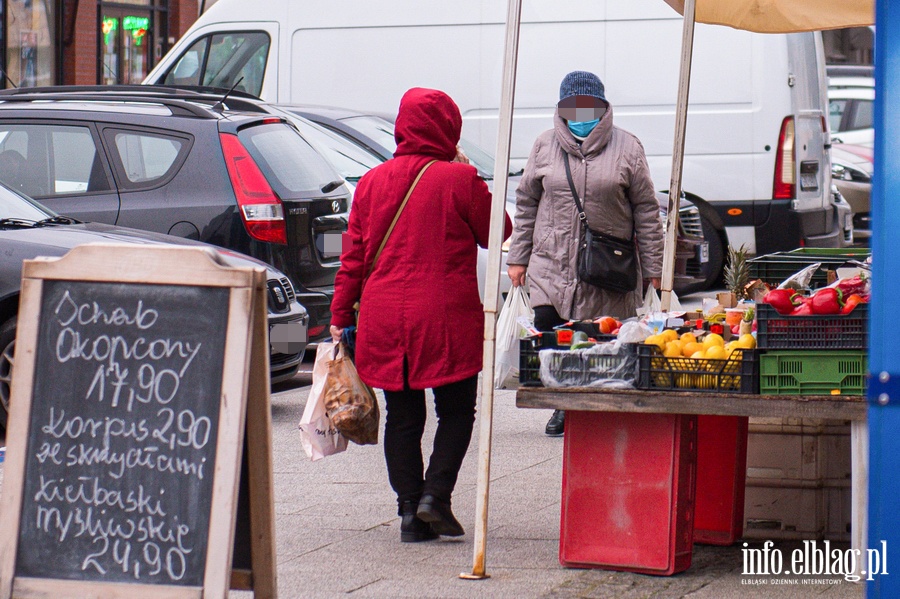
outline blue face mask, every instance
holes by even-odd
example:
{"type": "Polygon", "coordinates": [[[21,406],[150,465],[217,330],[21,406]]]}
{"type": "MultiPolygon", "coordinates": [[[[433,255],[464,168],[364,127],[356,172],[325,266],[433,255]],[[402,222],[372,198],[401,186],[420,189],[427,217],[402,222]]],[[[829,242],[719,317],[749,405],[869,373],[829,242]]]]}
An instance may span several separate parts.
{"type": "Polygon", "coordinates": [[[575,135],[581,137],[587,137],[599,122],[600,118],[587,121],[569,121],[568,126],[571,132],[575,135]]]}

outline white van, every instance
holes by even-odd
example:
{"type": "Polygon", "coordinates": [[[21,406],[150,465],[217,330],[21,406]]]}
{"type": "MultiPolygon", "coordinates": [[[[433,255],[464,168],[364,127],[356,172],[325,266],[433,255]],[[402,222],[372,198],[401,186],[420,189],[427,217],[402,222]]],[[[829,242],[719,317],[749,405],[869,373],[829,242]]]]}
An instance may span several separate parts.
{"type": "MultiPolygon", "coordinates": [[[[307,103],[395,113],[402,93],[412,86],[436,87],[450,93],[463,111],[465,136],[485,148],[495,148],[503,55],[506,1],[500,0],[461,0],[445,3],[398,0],[306,0],[219,0],[194,24],[149,75],[145,83],[200,85],[240,89],[274,103],[307,103]]],[[[840,247],[852,241],[852,220],[848,205],[832,193],[823,45],[819,34],[763,35],[717,26],[697,25],[683,179],[686,195],[700,208],[710,247],[710,260],[721,263],[726,245],[745,245],[751,253],[761,254],[807,246],[840,247]]],[[[550,127],[560,80],[571,70],[590,70],[601,76],[618,125],[636,134],[645,146],[655,184],[661,191],[669,186],[682,25],[682,18],[661,0],[531,0],[523,6],[511,157],[513,166],[523,166],[536,135],[550,127]]]]}

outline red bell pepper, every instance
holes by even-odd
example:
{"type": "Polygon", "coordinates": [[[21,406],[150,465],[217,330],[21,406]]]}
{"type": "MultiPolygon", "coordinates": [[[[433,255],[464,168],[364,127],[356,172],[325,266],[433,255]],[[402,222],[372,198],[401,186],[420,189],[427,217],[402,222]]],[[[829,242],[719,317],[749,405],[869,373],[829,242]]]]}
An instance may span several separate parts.
{"type": "Polygon", "coordinates": [[[837,288],[824,288],[819,290],[813,295],[810,303],[812,312],[818,315],[832,315],[841,313],[843,304],[841,291],[837,288]]]}
{"type": "Polygon", "coordinates": [[[814,315],[811,305],[811,298],[806,298],[804,297],[802,302],[791,312],[790,316],[807,316],[814,315]]]}
{"type": "Polygon", "coordinates": [[[845,297],[854,294],[859,294],[861,295],[868,292],[870,284],[869,277],[864,274],[860,274],[849,278],[841,279],[835,286],[842,292],[845,297]]]}
{"type": "Polygon", "coordinates": [[[844,305],[841,311],[841,314],[848,314],[853,311],[854,308],[861,303],[865,303],[863,299],[860,295],[856,294],[852,294],[845,300],[844,305]]]}
{"type": "Polygon", "coordinates": [[[764,296],[762,301],[771,305],[780,314],[784,315],[791,314],[795,308],[799,305],[798,295],[794,290],[788,289],[775,289],[770,291],[764,296]]]}

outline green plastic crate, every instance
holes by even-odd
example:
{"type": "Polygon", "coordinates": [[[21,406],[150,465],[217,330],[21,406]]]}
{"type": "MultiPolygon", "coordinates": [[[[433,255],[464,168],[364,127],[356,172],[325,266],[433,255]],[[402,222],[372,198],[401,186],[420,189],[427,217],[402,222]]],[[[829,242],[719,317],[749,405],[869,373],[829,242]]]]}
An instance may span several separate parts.
{"type": "Polygon", "coordinates": [[[769,351],[760,356],[760,394],[768,395],[864,395],[866,390],[867,355],[865,351],[769,351]]]}

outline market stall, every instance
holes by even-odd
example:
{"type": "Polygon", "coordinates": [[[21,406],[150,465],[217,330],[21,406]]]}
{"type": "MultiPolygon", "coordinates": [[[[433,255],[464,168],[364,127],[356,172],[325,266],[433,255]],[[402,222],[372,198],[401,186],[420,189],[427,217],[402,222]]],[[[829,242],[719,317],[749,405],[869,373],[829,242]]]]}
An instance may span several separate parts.
{"type": "Polygon", "coordinates": [[[693,542],[730,545],[742,537],[749,417],[850,421],[851,539],[854,550],[865,547],[867,466],[865,397],[869,280],[862,251],[808,251],[758,258],[754,272],[768,279],[783,268],[800,269],[779,284],[740,276],[745,298],[726,292],[706,303],[709,309],[686,312],[651,312],[620,325],[613,335],[600,328],[610,319],[574,322],[520,340],[518,407],[550,408],[566,410],[560,542],[561,564],[669,575],[689,568],[693,542]]]}
{"type": "MultiPolygon", "coordinates": [[[[830,2],[828,10],[822,10],[821,4],[804,0],[784,3],[730,2],[706,2],[701,1],[697,10],[698,20],[764,31],[808,30],[870,23],[873,3],[869,0],[847,3],[830,2]],[[802,19],[798,22],[784,6],[797,5],[802,19]],[[816,21],[816,15],[826,16],[830,22],[823,24],[816,21]],[[753,26],[742,18],[755,14],[753,26]],[[778,12],[777,19],[768,14],[767,10],[778,12]],[[833,20],[835,14],[843,15],[833,20]]],[[[507,21],[507,31],[496,167],[499,175],[508,167],[510,128],[515,80],[521,0],[510,0],[507,21]]],[[[479,457],[479,486],[473,570],[470,578],[485,578],[485,543],[490,463],[492,389],[483,391],[482,418],[479,457]]],[[[494,372],[494,335],[498,309],[499,258],[500,222],[506,185],[495,185],[495,204],[492,216],[492,238],[485,301],[485,379],[492,380],[494,372]]],[[[544,395],[543,406],[573,409],[578,414],[601,410],[622,411],[625,405],[643,407],[649,396],[646,391],[635,392],[641,399],[632,398],[630,393],[592,389],[544,395]],[[580,408],[572,402],[585,402],[580,408]]],[[[860,467],[854,467],[855,490],[854,510],[854,546],[864,547],[865,515],[863,493],[865,486],[864,456],[868,453],[865,420],[858,416],[864,404],[861,399],[843,399],[840,394],[823,397],[820,405],[855,405],[854,452],[859,458],[860,467]]],[[[685,13],[685,50],[682,56],[682,78],[679,90],[672,186],[669,214],[676,214],[680,185],[679,145],[683,148],[683,137],[686,120],[690,61],[690,42],[694,17],[694,0],[672,3],[685,13]]],[[[745,411],[754,406],[767,415],[772,408],[791,411],[809,405],[808,395],[799,395],[793,400],[773,399],[757,394],[747,394],[741,398],[745,411]]],[[[676,409],[681,409],[680,414],[707,413],[719,404],[721,389],[701,389],[705,391],[719,391],[699,398],[698,412],[686,411],[689,394],[679,395],[680,402],[667,407],[658,402],[654,404],[659,413],[674,414],[676,409]]],[[[523,407],[539,407],[530,405],[538,392],[521,389],[518,400],[523,407]]],[[[707,381],[706,374],[682,372],[683,380],[707,381]]],[[[670,429],[677,438],[679,431],[689,431],[691,424],[673,423],[670,429]]],[[[671,276],[663,276],[664,295],[671,287],[671,276]]],[[[668,237],[673,237],[675,222],[667,224],[668,237]]],[[[679,393],[670,389],[664,395],[679,393]]],[[[681,566],[673,563],[673,571],[681,566]]],[[[498,183],[506,178],[497,176],[498,183]]]]}

